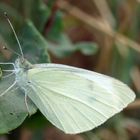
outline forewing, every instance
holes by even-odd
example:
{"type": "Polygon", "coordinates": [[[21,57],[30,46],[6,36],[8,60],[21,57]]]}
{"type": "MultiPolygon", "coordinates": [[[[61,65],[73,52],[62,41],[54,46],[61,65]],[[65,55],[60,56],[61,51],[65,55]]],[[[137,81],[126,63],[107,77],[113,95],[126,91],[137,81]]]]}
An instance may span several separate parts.
{"type": "Polygon", "coordinates": [[[132,90],[125,85],[121,82],[110,77],[100,74],[77,68],[62,65],[48,64],[46,65],[41,65],[39,69],[37,65],[34,69],[29,70],[29,78],[31,82],[30,86],[33,91],[28,93],[29,97],[33,100],[40,110],[48,119],[51,122],[56,126],[67,133],[78,133],[86,131],[96,127],[104,122],[109,118],[118,112],[119,112],[131,102],[134,100],[135,96],[132,90]]]}

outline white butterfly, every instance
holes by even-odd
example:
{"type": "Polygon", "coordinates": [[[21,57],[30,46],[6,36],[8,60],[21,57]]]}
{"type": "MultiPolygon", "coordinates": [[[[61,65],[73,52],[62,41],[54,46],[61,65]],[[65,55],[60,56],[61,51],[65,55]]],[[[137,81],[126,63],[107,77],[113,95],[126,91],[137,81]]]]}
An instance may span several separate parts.
{"type": "MultiPolygon", "coordinates": [[[[22,56],[16,60],[15,64],[13,64],[15,69],[14,71],[15,75],[15,81],[5,92],[0,95],[2,96],[14,86],[18,85],[19,88],[25,92],[25,100],[27,95],[34,103],[46,118],[54,125],[66,133],[73,134],[84,132],[92,129],[100,125],[115,114],[119,112],[135,99],[135,95],[133,91],[126,85],[119,81],[111,77],[105,75],[90,71],[79,68],[64,65],[48,63],[49,64],[39,64],[33,65],[26,60],[23,56],[23,53],[19,41],[18,41],[22,56]]],[[[26,105],[28,109],[27,100],[26,105]]],[[[15,33],[16,39],[17,37],[15,33]]]]}

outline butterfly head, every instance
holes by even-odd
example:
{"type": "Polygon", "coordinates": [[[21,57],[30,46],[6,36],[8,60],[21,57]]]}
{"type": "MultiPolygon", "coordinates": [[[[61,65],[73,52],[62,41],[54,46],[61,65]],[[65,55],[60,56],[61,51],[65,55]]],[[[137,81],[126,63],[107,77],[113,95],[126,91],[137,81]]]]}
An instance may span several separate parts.
{"type": "Polygon", "coordinates": [[[15,65],[17,69],[22,69],[27,70],[32,68],[33,66],[29,61],[24,58],[18,58],[17,60],[16,58],[15,65]]]}

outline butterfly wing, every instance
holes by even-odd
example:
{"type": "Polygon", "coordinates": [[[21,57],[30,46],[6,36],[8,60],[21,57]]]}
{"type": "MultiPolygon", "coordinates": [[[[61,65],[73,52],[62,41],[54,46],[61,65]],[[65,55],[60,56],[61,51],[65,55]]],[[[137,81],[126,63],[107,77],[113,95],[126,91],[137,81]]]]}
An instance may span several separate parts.
{"type": "Polygon", "coordinates": [[[121,82],[113,78],[100,74],[86,70],[81,69],[73,67],[63,65],[51,64],[37,65],[32,69],[28,71],[28,77],[31,82],[29,86],[32,91],[28,93],[28,95],[48,120],[57,127],[67,133],[76,134],[74,133],[79,133],[90,130],[98,126],[103,123],[109,118],[115,114],[119,112],[131,102],[135,99],[135,95],[131,89],[127,86],[121,82]]]}

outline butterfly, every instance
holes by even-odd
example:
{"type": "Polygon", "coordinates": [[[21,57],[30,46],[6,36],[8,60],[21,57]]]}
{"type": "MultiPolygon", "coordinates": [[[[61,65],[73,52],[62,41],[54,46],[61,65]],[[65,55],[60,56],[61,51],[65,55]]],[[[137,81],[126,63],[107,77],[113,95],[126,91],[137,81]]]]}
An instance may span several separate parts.
{"type": "Polygon", "coordinates": [[[28,112],[29,110],[27,101],[27,97],[29,97],[41,112],[52,124],[66,133],[71,134],[75,134],[84,132],[92,129],[102,124],[108,119],[123,109],[130,103],[135,100],[135,95],[133,91],[125,84],[118,80],[108,76],[98,73],[80,68],[59,64],[48,63],[44,64],[36,64],[34,65],[24,58],[20,43],[14,30],[8,18],[8,21],[15,35],[20,48],[21,54],[16,60],[14,64],[10,63],[14,66],[15,82],[11,86],[0,95],[1,97],[5,94],[12,88],[16,85],[25,93],[25,99],[28,112]]]}

